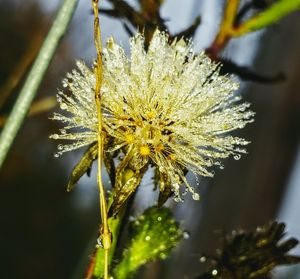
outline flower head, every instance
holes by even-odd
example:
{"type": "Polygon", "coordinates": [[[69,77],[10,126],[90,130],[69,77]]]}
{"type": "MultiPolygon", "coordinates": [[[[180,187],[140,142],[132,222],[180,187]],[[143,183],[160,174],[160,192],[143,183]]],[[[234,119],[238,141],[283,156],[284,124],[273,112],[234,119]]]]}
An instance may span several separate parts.
{"type": "MultiPolygon", "coordinates": [[[[186,170],[205,176],[213,176],[210,167],[221,164],[219,160],[230,155],[239,157],[241,153],[247,152],[241,147],[249,143],[238,137],[229,136],[229,132],[243,127],[248,123],[253,121],[253,112],[249,111],[247,103],[237,103],[241,97],[236,97],[234,92],[239,86],[228,76],[221,76],[218,72],[218,65],[212,61],[203,53],[196,55],[193,51],[191,42],[187,43],[183,40],[174,40],[170,45],[168,36],[164,32],[156,31],[151,41],[147,52],[144,47],[144,36],[139,33],[130,40],[131,52],[130,59],[126,55],[124,49],[110,39],[103,53],[104,76],[101,91],[102,95],[103,127],[111,143],[107,148],[105,152],[121,151],[125,154],[126,164],[133,170],[139,170],[150,164],[157,168],[161,191],[171,190],[179,200],[179,185],[184,183],[193,194],[194,199],[200,198],[184,178],[186,170]]],[[[59,134],[51,135],[53,139],[73,140],[72,144],[60,145],[58,154],[97,142],[97,113],[94,96],[95,75],[83,62],[77,62],[78,69],[67,75],[67,79],[63,81],[63,86],[69,88],[70,96],[61,91],[57,95],[61,109],[66,111],[68,115],[55,113],[53,119],[60,120],[66,125],[59,134]]]]}

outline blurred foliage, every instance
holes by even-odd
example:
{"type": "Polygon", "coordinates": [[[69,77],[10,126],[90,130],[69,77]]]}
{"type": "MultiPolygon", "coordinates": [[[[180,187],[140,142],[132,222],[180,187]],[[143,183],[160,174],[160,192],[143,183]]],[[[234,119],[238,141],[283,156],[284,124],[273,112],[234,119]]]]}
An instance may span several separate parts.
{"type": "Polygon", "coordinates": [[[222,246],[218,251],[217,249],[218,255],[215,257],[201,257],[200,261],[204,262],[210,258],[211,266],[208,272],[196,278],[199,279],[243,279],[247,278],[264,279],[271,278],[271,271],[276,267],[282,265],[287,265],[300,263],[300,257],[287,254],[288,252],[298,244],[298,240],[294,238],[283,240],[282,239],[285,235],[285,224],[283,223],[274,222],[259,228],[252,232],[238,231],[234,231],[230,234],[223,237],[222,239],[222,246]]]}
{"type": "MultiPolygon", "coordinates": [[[[283,17],[299,8],[299,0],[281,0],[277,1],[273,4],[273,0],[253,0],[246,3],[240,7],[240,0],[227,0],[224,10],[224,17],[216,37],[211,46],[206,49],[207,54],[213,59],[222,63],[222,74],[233,73],[238,75],[241,79],[264,83],[270,83],[279,82],[284,80],[284,75],[280,73],[274,76],[264,76],[252,70],[248,67],[238,65],[230,60],[218,57],[220,53],[230,40],[232,38],[238,36],[242,36],[250,32],[261,29],[279,21],[283,17]],[[253,10],[261,12],[242,23],[242,18],[247,17],[253,10]]],[[[140,9],[136,10],[124,0],[106,0],[112,4],[112,8],[108,9],[100,9],[101,13],[121,20],[126,31],[131,36],[134,34],[136,29],[144,30],[147,45],[151,39],[154,31],[158,28],[162,30],[166,30],[170,35],[170,40],[176,37],[181,38],[181,37],[188,38],[193,37],[200,24],[200,16],[197,17],[191,25],[184,30],[175,34],[171,34],[166,24],[166,20],[160,16],[161,5],[166,1],[158,0],[136,0],[139,5],[140,9]]]]}
{"type": "Polygon", "coordinates": [[[254,16],[245,22],[240,25],[241,26],[236,27],[233,33],[234,36],[241,36],[250,32],[252,32],[266,27],[277,22],[282,18],[288,14],[300,8],[300,0],[278,0],[278,1],[260,13],[254,16]]]}
{"type": "Polygon", "coordinates": [[[200,24],[200,17],[198,16],[191,25],[184,30],[176,34],[170,34],[167,25],[165,24],[166,20],[161,17],[160,10],[161,6],[164,2],[164,0],[137,0],[137,1],[141,9],[136,10],[126,2],[122,0],[106,0],[112,4],[113,8],[109,9],[100,9],[101,13],[121,20],[126,31],[131,37],[134,34],[136,29],[144,30],[145,40],[147,45],[149,43],[155,30],[158,29],[167,31],[170,35],[170,39],[172,42],[172,38],[179,37],[183,37],[187,38],[192,37],[200,24]]]}
{"type": "Polygon", "coordinates": [[[182,237],[183,233],[179,228],[178,224],[174,219],[169,208],[163,208],[151,207],[146,210],[139,218],[132,222],[133,231],[129,246],[124,252],[121,260],[114,270],[114,278],[119,279],[123,279],[131,277],[138,269],[140,267],[148,262],[160,259],[165,259],[170,253],[173,248],[178,244],[182,237]]]}

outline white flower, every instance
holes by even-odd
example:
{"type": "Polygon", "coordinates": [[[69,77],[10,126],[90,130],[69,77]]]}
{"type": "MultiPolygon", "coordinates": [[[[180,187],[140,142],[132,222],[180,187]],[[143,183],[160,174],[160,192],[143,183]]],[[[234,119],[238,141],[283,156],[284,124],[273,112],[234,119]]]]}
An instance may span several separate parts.
{"type": "MultiPolygon", "coordinates": [[[[102,96],[103,126],[108,138],[112,139],[112,143],[106,152],[119,150],[123,152],[128,161],[128,166],[134,170],[139,170],[150,164],[156,167],[158,171],[161,191],[171,189],[179,200],[179,185],[184,183],[193,194],[194,199],[200,198],[184,178],[186,170],[205,176],[213,176],[210,168],[214,165],[221,165],[220,159],[232,155],[238,157],[246,150],[240,147],[249,143],[243,139],[231,136],[229,132],[244,127],[247,123],[252,122],[254,113],[248,110],[248,103],[237,103],[241,98],[235,96],[235,91],[239,85],[228,76],[222,76],[218,74],[218,65],[212,61],[203,53],[196,55],[193,51],[191,43],[185,43],[182,39],[169,44],[167,35],[161,31],[156,31],[151,41],[147,52],[144,47],[144,36],[139,33],[130,40],[131,50],[130,59],[126,55],[124,49],[110,39],[103,53],[104,79],[101,90],[102,96]]],[[[53,119],[62,121],[65,125],[60,134],[53,134],[51,138],[63,140],[71,140],[72,144],[60,145],[58,154],[84,146],[88,145],[97,141],[97,113],[94,97],[95,78],[93,73],[83,62],[77,62],[78,69],[67,75],[67,79],[63,83],[64,87],[68,87],[70,94],[59,91],[58,98],[61,109],[66,111],[66,115],[55,113],[53,119]]]]}

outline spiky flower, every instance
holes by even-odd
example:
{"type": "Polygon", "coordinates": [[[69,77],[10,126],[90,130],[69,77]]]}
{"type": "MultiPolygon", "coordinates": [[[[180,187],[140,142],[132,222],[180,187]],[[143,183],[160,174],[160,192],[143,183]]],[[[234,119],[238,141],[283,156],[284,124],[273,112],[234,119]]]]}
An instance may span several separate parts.
{"type": "MultiPolygon", "coordinates": [[[[213,176],[210,166],[221,165],[220,159],[233,155],[237,158],[247,151],[242,147],[249,143],[242,138],[230,136],[229,132],[243,127],[248,123],[253,121],[253,112],[249,111],[247,103],[236,104],[241,98],[235,96],[235,91],[238,87],[238,83],[234,82],[231,77],[218,75],[218,65],[203,53],[197,55],[193,52],[192,43],[186,43],[183,39],[173,41],[170,45],[168,36],[164,32],[156,31],[146,52],[144,45],[144,36],[139,33],[130,40],[131,52],[130,59],[126,55],[124,49],[110,39],[103,53],[104,76],[102,88],[103,127],[111,143],[105,152],[121,151],[125,154],[124,159],[129,167],[134,170],[140,170],[150,164],[157,168],[161,192],[169,190],[180,200],[179,187],[183,182],[193,194],[194,199],[199,199],[198,195],[185,179],[186,170],[205,176],[213,176]]],[[[64,115],[55,113],[53,119],[61,121],[66,125],[59,134],[51,135],[53,139],[72,140],[71,144],[58,146],[58,156],[64,152],[88,145],[97,141],[97,113],[94,98],[95,75],[83,62],[77,62],[78,70],[73,70],[63,82],[63,86],[69,88],[69,95],[61,91],[58,94],[58,101],[61,109],[67,111],[64,115]]]]}

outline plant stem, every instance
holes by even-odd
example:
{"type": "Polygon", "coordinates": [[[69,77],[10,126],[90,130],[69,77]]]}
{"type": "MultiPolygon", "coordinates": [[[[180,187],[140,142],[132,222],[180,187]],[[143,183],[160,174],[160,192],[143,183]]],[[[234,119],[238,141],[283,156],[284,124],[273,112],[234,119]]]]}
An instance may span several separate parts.
{"type": "Polygon", "coordinates": [[[220,51],[230,38],[230,34],[233,27],[237,12],[239,7],[240,1],[241,0],[227,0],[223,18],[219,31],[209,51],[212,56],[213,56],[220,51]]]}
{"type": "Polygon", "coordinates": [[[235,37],[241,36],[246,34],[266,27],[278,21],[283,17],[296,10],[300,8],[300,0],[281,0],[274,3],[271,7],[255,16],[243,23],[232,31],[232,36],[235,37]]]}
{"type": "Polygon", "coordinates": [[[0,168],[1,168],[16,135],[22,124],[39,86],[53,56],[60,40],[64,34],[76,7],[78,0],[65,0],[62,5],[45,40],[35,61],[29,73],[24,85],[14,106],[8,118],[5,126],[0,136],[0,168]]]}
{"type": "Polygon", "coordinates": [[[108,279],[109,269],[109,251],[111,247],[112,243],[111,232],[108,224],[107,211],[107,204],[105,192],[102,180],[102,167],[103,153],[104,135],[102,130],[102,126],[101,93],[101,89],[103,78],[102,51],[101,33],[99,21],[98,0],[92,0],[92,4],[94,15],[94,42],[97,54],[96,65],[94,69],[96,78],[95,91],[95,100],[97,108],[98,128],[98,166],[97,181],[99,192],[100,209],[101,217],[100,238],[103,246],[104,252],[104,279],[108,279]]]}

